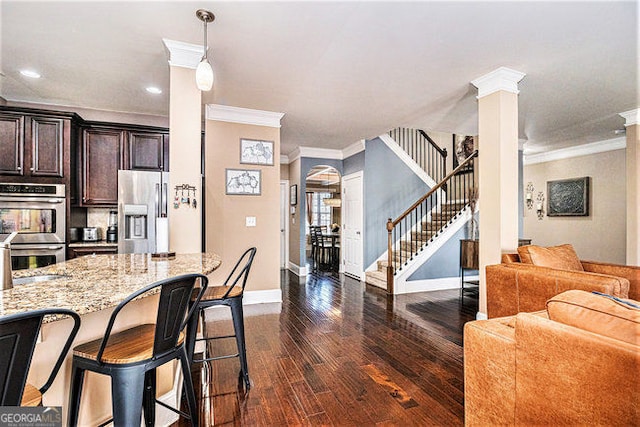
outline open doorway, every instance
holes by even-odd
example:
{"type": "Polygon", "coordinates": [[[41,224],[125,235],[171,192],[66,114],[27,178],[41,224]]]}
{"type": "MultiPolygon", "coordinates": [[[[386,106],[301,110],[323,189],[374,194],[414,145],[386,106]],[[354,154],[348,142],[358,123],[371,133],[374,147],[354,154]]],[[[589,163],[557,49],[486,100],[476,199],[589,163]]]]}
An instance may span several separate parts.
{"type": "Polygon", "coordinates": [[[311,269],[338,272],[340,268],[340,242],[341,206],[341,176],[336,168],[325,165],[319,165],[312,168],[308,173],[306,179],[306,189],[305,200],[306,204],[305,221],[306,260],[307,268],[311,269]]]}

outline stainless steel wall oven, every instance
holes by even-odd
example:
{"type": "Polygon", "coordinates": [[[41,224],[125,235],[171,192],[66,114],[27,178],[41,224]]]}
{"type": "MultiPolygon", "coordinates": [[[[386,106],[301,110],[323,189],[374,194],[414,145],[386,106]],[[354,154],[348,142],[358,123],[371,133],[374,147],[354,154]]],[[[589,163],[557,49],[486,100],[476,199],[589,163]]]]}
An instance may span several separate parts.
{"type": "Polygon", "coordinates": [[[14,184],[0,183],[0,240],[5,239],[13,230],[18,232],[11,245],[12,253],[12,270],[41,267],[65,260],[65,237],[66,229],[65,219],[66,211],[65,188],[64,184],[14,184]]]}

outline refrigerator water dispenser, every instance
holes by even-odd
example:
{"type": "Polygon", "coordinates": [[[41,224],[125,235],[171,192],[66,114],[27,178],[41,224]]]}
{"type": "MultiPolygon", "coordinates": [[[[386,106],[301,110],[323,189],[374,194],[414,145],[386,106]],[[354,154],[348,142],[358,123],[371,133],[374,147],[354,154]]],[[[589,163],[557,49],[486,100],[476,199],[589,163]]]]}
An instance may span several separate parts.
{"type": "Polygon", "coordinates": [[[147,205],[124,205],[125,227],[125,239],[147,239],[147,230],[148,212],[147,205]]]}

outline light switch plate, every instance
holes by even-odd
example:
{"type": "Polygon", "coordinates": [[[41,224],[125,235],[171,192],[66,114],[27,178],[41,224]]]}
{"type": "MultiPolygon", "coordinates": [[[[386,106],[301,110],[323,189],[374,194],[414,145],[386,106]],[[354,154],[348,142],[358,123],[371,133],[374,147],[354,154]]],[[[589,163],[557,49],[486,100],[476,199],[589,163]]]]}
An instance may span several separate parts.
{"type": "Polygon", "coordinates": [[[248,216],[250,217],[246,217],[246,227],[256,227],[256,217],[252,216],[248,216]]]}

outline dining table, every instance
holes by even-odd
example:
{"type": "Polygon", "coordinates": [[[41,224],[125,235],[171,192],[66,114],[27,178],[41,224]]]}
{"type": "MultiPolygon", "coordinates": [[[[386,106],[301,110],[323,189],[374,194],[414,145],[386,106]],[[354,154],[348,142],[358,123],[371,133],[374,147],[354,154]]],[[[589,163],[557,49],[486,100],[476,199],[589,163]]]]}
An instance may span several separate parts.
{"type": "Polygon", "coordinates": [[[339,271],[340,253],[340,248],[339,244],[341,233],[339,232],[327,232],[322,232],[322,238],[331,240],[331,254],[330,271],[339,271]]]}

